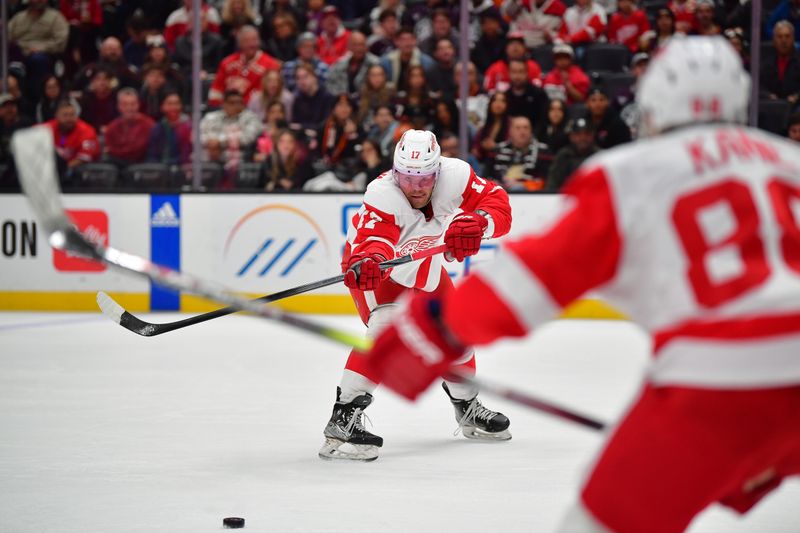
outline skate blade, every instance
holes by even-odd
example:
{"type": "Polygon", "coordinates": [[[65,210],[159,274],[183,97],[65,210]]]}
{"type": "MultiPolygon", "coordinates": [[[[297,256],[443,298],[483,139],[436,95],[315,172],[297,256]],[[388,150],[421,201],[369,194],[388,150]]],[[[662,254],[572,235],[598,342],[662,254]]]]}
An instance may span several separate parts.
{"type": "Polygon", "coordinates": [[[340,460],[361,461],[366,462],[378,459],[379,447],[372,445],[366,445],[354,444],[331,438],[326,438],[325,442],[321,448],[318,454],[321,459],[328,460],[340,460]]]}
{"type": "Polygon", "coordinates": [[[488,441],[505,441],[510,440],[512,436],[508,429],[498,432],[488,432],[476,427],[467,426],[462,428],[462,432],[465,437],[470,439],[488,441]]]}

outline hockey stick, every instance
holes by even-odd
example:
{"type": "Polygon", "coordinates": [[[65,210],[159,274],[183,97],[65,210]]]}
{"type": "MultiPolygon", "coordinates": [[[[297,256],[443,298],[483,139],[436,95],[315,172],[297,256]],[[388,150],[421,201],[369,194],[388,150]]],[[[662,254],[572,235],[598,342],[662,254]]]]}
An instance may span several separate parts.
{"type": "MultiPolygon", "coordinates": [[[[166,323],[149,323],[135,316],[127,311],[105,292],[101,291],[97,293],[97,304],[105,315],[126,329],[140,335],[149,337],[158,335],[238,312],[241,310],[235,307],[227,307],[177,321],[166,323]]],[[[251,300],[252,302],[269,303],[344,281],[344,274],[336,276],[299,286],[251,300]]],[[[398,258],[382,262],[379,267],[383,270],[435,255],[447,251],[445,243],[437,246],[398,258]]]]}
{"type": "MultiPolygon", "coordinates": [[[[96,243],[91,242],[72,225],[65,212],[61,201],[53,154],[54,148],[52,134],[48,127],[37,126],[16,132],[12,138],[11,144],[22,187],[37,217],[42,224],[48,236],[48,241],[52,247],[82,256],[149,279],[156,283],[176,290],[190,292],[211,299],[274,321],[280,322],[362,351],[370,350],[371,341],[358,335],[322,325],[282,311],[235,295],[232,291],[212,282],[156,264],[144,258],[96,243]]],[[[460,375],[452,377],[475,385],[485,392],[594,429],[602,429],[605,424],[591,418],[512,389],[478,380],[473,377],[460,375]]]]}

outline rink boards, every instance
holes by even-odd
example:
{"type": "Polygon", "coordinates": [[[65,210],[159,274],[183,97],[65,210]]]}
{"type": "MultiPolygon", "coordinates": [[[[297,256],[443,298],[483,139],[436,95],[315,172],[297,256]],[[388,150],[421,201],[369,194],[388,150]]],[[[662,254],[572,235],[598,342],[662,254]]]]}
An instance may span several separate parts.
{"type": "MultiPolygon", "coordinates": [[[[162,195],[134,194],[64,195],[64,204],[77,227],[91,238],[115,247],[218,282],[243,293],[259,296],[336,275],[349,222],[360,206],[361,194],[274,195],[260,194],[204,194],[162,195]]],[[[25,198],[17,194],[0,194],[0,273],[0,310],[96,311],[95,294],[99,289],[108,292],[129,311],[167,311],[202,312],[220,306],[193,296],[160,289],[144,279],[135,278],[51,249],[25,198]]],[[[555,218],[561,206],[559,195],[511,195],[514,220],[510,236],[543,229],[555,218]]],[[[282,308],[298,312],[333,313],[355,312],[346,289],[340,284],[281,301],[282,308]]],[[[494,255],[498,241],[487,241],[477,255],[459,263],[448,264],[448,272],[457,279],[494,255]]],[[[567,311],[567,316],[609,318],[621,315],[599,301],[583,300],[567,311]]]]}

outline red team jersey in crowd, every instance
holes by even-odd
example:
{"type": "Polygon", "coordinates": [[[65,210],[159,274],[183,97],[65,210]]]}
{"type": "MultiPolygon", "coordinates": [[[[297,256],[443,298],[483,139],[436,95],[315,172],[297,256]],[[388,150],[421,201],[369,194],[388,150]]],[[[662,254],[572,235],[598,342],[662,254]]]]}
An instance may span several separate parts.
{"type": "Polygon", "coordinates": [[[245,102],[249,101],[250,96],[255,90],[260,89],[263,76],[267,71],[280,69],[280,63],[268,54],[259,50],[251,61],[247,62],[240,51],[225,58],[221,63],[209,91],[208,100],[209,105],[216,106],[221,104],[225,90],[232,88],[238,89],[243,95],[245,102]]]}
{"type": "Polygon", "coordinates": [[[559,32],[559,37],[565,42],[572,44],[581,44],[594,42],[605,33],[607,19],[605,11],[603,7],[596,3],[592,2],[587,9],[583,9],[576,5],[567,8],[563,17],[563,23],[559,32]]]}
{"type": "Polygon", "coordinates": [[[93,127],[87,123],[79,119],[72,131],[65,135],[59,130],[57,122],[54,118],[44,124],[52,130],[53,134],[56,150],[60,157],[69,163],[77,159],[83,162],[90,162],[99,159],[100,153],[100,147],[96,133],[93,127]]]}
{"type": "Polygon", "coordinates": [[[632,52],[636,52],[639,48],[639,38],[646,32],[650,30],[650,24],[644,11],[640,10],[634,10],[629,16],[619,11],[613,14],[610,18],[607,31],[609,42],[614,43],[623,44],[629,48],[632,52]]]}

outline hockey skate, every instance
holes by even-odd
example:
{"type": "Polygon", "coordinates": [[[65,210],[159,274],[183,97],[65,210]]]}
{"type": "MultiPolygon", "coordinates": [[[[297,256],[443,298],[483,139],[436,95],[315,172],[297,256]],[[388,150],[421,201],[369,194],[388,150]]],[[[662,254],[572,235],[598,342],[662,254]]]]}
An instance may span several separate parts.
{"type": "Polygon", "coordinates": [[[512,436],[508,430],[510,423],[509,419],[501,413],[490,410],[483,406],[476,396],[469,400],[460,400],[452,397],[446,383],[443,381],[442,385],[455,409],[455,416],[458,426],[454,434],[458,434],[459,430],[467,438],[480,440],[499,441],[510,440],[512,436]]]}
{"type": "Polygon", "coordinates": [[[332,415],[324,430],[325,441],[318,454],[320,458],[328,460],[334,459],[347,460],[372,461],[378,458],[378,450],[383,444],[382,437],[372,434],[364,428],[362,417],[366,416],[363,411],[372,403],[373,397],[369,392],[359,396],[348,403],[341,403],[339,399],[341,395],[341,389],[337,386],[337,400],[334,405],[332,415]]]}

